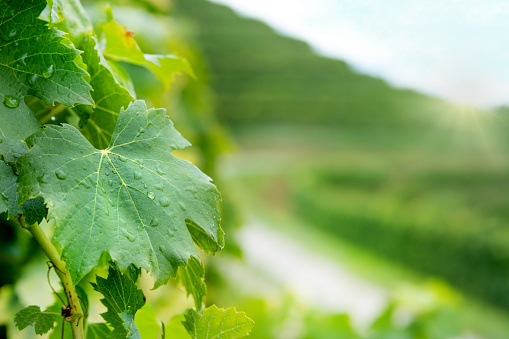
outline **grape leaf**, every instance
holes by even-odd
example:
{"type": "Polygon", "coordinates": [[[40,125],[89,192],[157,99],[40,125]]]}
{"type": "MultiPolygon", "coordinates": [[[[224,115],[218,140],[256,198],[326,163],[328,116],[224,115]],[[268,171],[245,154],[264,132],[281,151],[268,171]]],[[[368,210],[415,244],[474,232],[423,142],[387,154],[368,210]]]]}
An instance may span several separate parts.
{"type": "Polygon", "coordinates": [[[101,314],[104,320],[114,328],[109,338],[140,338],[139,332],[134,323],[134,317],[137,311],[145,304],[143,292],[138,289],[134,281],[128,276],[122,273],[116,268],[110,266],[107,279],[96,277],[96,283],[92,283],[93,289],[104,295],[105,298],[101,299],[101,303],[107,307],[107,312],[101,314]]]}
{"type": "Polygon", "coordinates": [[[35,197],[37,198],[30,199],[26,201],[21,205],[23,216],[27,225],[31,225],[36,223],[40,223],[47,215],[47,209],[44,203],[43,198],[39,197],[35,197]]]}
{"type": "MultiPolygon", "coordinates": [[[[0,153],[8,163],[14,163],[14,161],[26,151],[27,147],[24,141],[27,137],[35,132],[40,128],[41,124],[32,112],[28,108],[22,100],[17,107],[8,107],[4,105],[0,105],[0,153]]],[[[2,86],[0,83],[0,101],[2,95],[5,97],[2,86]]]]}
{"type": "Polygon", "coordinates": [[[186,329],[193,339],[210,339],[214,338],[221,339],[231,339],[244,337],[249,334],[254,324],[252,320],[246,316],[244,312],[237,312],[235,308],[223,309],[219,309],[217,306],[213,305],[204,310],[203,314],[193,309],[188,309],[185,313],[185,320],[183,324],[186,329]]]}
{"type": "Polygon", "coordinates": [[[185,288],[187,292],[187,296],[192,295],[194,300],[196,309],[199,310],[202,308],[203,300],[206,294],[206,286],[204,280],[205,276],[205,272],[203,264],[195,257],[190,257],[186,266],[179,267],[179,276],[181,283],[185,288]]]}
{"type": "Polygon", "coordinates": [[[136,313],[135,318],[135,322],[136,326],[139,331],[141,338],[158,338],[160,330],[159,321],[158,323],[154,308],[147,303],[136,313]]]}
{"type": "Polygon", "coordinates": [[[30,148],[18,161],[21,168],[18,182],[21,201],[41,195],[49,208],[48,218],[54,218],[56,226],[54,240],[60,244],[62,249],[62,258],[66,260],[73,280],[77,282],[96,265],[102,253],[106,250],[123,271],[131,264],[149,270],[155,279],[156,288],[175,275],[178,266],[186,265],[189,256],[198,257],[194,243],[219,242],[221,238],[217,205],[220,195],[210,179],[191,163],[173,156],[172,151],[190,145],[175,129],[163,109],[147,109],[144,101],[135,101],[125,110],[121,110],[110,146],[105,150],[95,149],[75,127],[50,125],[30,137],[27,142],[30,148]],[[200,231],[189,232],[185,219],[193,221],[200,231]]]}
{"type": "Polygon", "coordinates": [[[166,324],[163,324],[163,332],[164,336],[160,339],[164,339],[164,337],[171,339],[189,339],[191,338],[185,327],[182,325],[185,320],[184,314],[177,314],[172,317],[166,324]]]}
{"type": "Polygon", "coordinates": [[[80,47],[84,49],[83,59],[91,76],[91,84],[94,90],[92,96],[96,104],[94,108],[89,106],[77,108],[84,124],[81,131],[95,147],[102,148],[106,148],[109,144],[110,139],[114,130],[119,111],[123,107],[127,107],[134,99],[127,89],[118,84],[102,55],[96,50],[96,42],[94,38],[86,38],[80,47]]]}
{"type": "Polygon", "coordinates": [[[57,101],[68,106],[73,106],[80,103],[85,104],[93,104],[90,94],[90,85],[82,78],[87,75],[86,71],[78,67],[73,60],[81,53],[77,50],[64,44],[63,32],[47,27],[46,23],[38,18],[46,4],[46,0],[28,0],[24,1],[12,0],[0,2],[0,13],[8,13],[0,19],[0,48],[2,52],[0,56],[0,77],[2,81],[0,85],[0,98],[7,107],[18,107],[23,96],[29,94],[36,96],[51,104],[57,101]]]}
{"type": "Polygon", "coordinates": [[[16,313],[14,320],[15,324],[20,331],[33,324],[36,334],[42,335],[46,333],[54,327],[54,324],[58,316],[59,315],[55,313],[41,312],[39,306],[32,305],[27,307],[16,313]]]}
{"type": "Polygon", "coordinates": [[[111,331],[106,324],[102,323],[94,323],[87,326],[87,330],[86,339],[102,339],[106,338],[110,335],[111,331]]]}
{"type": "Polygon", "coordinates": [[[16,214],[21,211],[17,205],[17,193],[16,191],[17,187],[16,183],[17,177],[13,171],[12,167],[8,166],[2,161],[0,161],[0,192],[1,196],[0,203],[0,214],[11,209],[10,214],[16,214]]]}
{"type": "Polygon", "coordinates": [[[143,53],[132,36],[132,32],[128,32],[124,26],[120,26],[115,21],[111,20],[101,26],[103,36],[101,40],[101,51],[106,58],[118,61],[122,61],[142,66],[151,71],[160,81],[165,89],[169,87],[171,82],[173,73],[182,72],[195,77],[190,64],[186,59],[172,55],[165,55],[143,54],[143,53]]]}

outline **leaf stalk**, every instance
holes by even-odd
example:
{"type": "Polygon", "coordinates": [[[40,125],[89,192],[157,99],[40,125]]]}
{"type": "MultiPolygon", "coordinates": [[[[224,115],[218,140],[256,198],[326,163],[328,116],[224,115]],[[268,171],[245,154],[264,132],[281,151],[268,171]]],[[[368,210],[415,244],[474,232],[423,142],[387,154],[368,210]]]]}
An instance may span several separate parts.
{"type": "Polygon", "coordinates": [[[84,331],[82,317],[84,316],[77,293],[69,272],[66,268],[66,263],[60,259],[60,256],[56,248],[44,232],[38,223],[31,225],[26,225],[23,217],[21,216],[19,220],[20,225],[28,230],[39,244],[52,263],[64,289],[68,304],[71,310],[71,325],[73,337],[75,339],[84,339],[84,331]]]}

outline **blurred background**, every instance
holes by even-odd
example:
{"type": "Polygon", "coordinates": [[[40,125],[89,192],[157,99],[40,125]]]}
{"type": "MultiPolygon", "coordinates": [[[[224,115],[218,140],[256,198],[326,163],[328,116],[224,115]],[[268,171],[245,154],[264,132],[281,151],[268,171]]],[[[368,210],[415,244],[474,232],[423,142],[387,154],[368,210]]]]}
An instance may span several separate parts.
{"type": "MultiPolygon", "coordinates": [[[[509,7],[496,1],[460,3],[456,1],[428,2],[324,0],[317,1],[171,0],[120,1],[110,1],[115,21],[125,25],[145,52],[160,54],[172,53],[189,59],[197,78],[177,76],[167,92],[153,75],[141,67],[123,64],[134,82],[137,97],[156,107],[165,107],[178,130],[194,145],[177,154],[194,162],[212,178],[223,194],[222,217],[227,247],[215,257],[205,257],[208,291],[206,303],[245,311],[256,323],[251,338],[269,339],[354,339],[386,339],[509,338],[509,106],[507,54],[503,27],[509,7]]],[[[7,223],[0,241],[0,337],[30,338],[33,333],[17,332],[12,325],[12,314],[24,305],[52,303],[50,288],[41,286],[46,277],[45,261],[26,233],[7,223]]],[[[145,290],[158,318],[164,322],[193,304],[178,286],[169,285],[152,292],[148,276],[145,290]]],[[[106,19],[103,1],[82,1],[95,23],[106,19]]],[[[91,317],[100,312],[100,305],[91,305],[91,317]]]]}

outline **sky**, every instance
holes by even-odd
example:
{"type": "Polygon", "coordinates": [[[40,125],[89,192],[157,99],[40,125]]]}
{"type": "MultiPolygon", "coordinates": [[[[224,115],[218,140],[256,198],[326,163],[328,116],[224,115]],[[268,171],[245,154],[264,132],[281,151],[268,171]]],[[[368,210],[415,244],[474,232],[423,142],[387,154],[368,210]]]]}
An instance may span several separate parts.
{"type": "Polygon", "coordinates": [[[262,20],[281,33],[308,42],[317,53],[347,61],[352,67],[360,72],[380,77],[397,87],[411,88],[455,102],[489,108],[509,104],[509,1],[503,0],[255,0],[211,0],[229,6],[242,15],[262,20]]]}

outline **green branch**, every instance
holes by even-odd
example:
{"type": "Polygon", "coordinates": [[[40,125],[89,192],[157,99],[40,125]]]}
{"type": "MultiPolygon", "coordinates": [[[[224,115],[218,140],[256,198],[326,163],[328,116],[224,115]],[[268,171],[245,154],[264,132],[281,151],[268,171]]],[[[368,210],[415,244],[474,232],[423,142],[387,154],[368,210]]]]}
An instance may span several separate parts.
{"type": "Polygon", "coordinates": [[[60,259],[60,255],[55,247],[39,225],[38,223],[27,226],[22,215],[19,219],[20,224],[29,231],[39,244],[54,266],[56,272],[62,283],[69,306],[71,310],[71,316],[66,318],[65,320],[71,322],[72,331],[74,339],[84,339],[83,318],[83,313],[77,293],[68,270],[66,270],[66,263],[60,259]]]}

